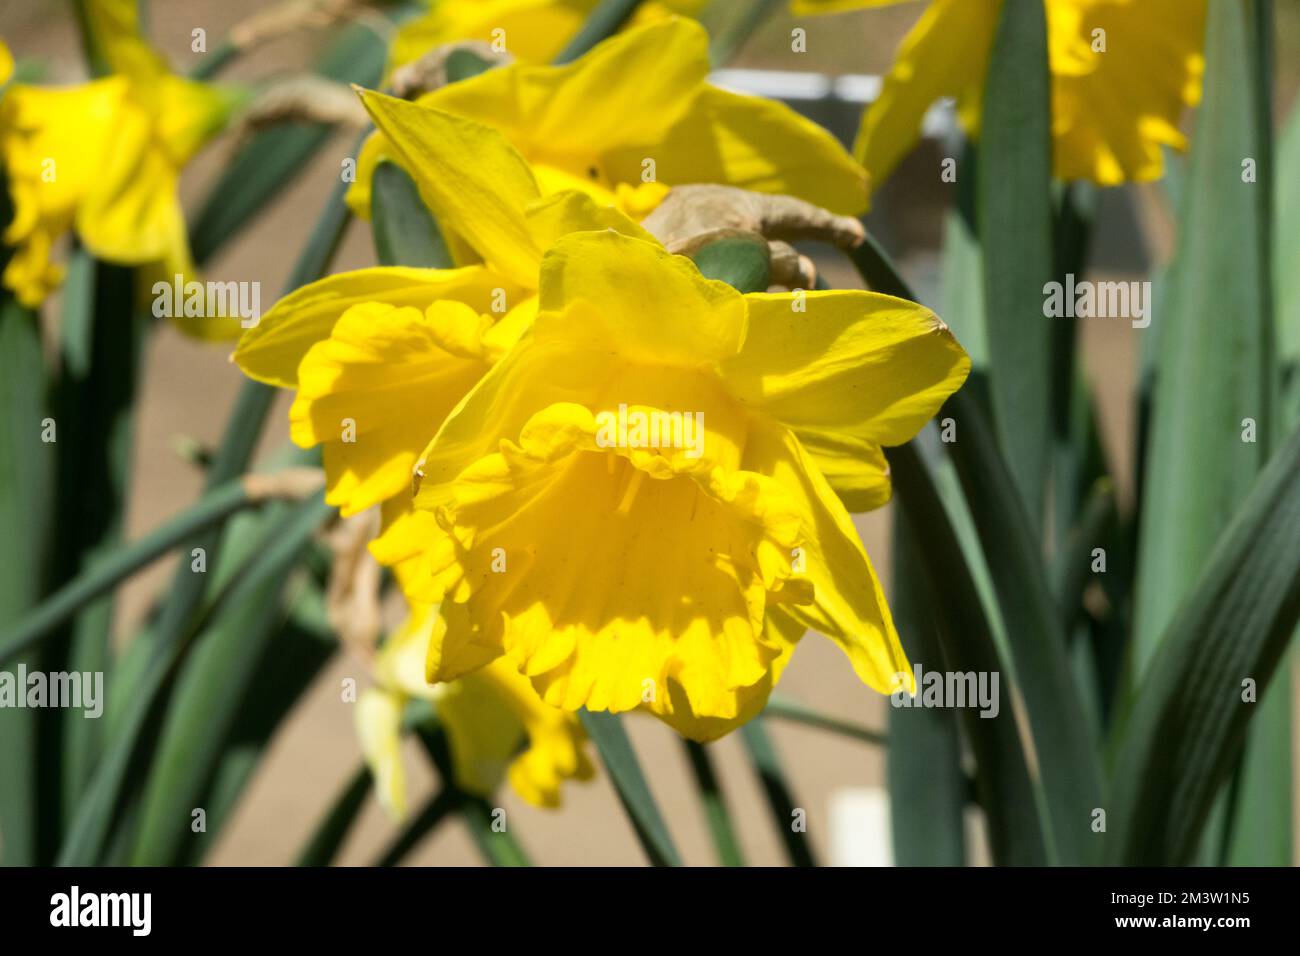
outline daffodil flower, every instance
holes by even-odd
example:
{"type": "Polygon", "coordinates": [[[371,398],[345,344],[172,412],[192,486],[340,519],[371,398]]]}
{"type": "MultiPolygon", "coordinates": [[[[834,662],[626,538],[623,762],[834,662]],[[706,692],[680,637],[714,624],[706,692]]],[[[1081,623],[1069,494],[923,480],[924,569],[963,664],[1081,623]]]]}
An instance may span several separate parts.
{"type": "Polygon", "coordinates": [[[11,54],[6,44],[0,39],[0,87],[7,83],[13,73],[14,67],[14,62],[11,54]]]}
{"type": "Polygon", "coordinates": [[[548,704],[567,710],[649,710],[694,740],[714,739],[759,711],[804,628],[815,628],[839,645],[864,683],[884,693],[910,686],[909,669],[871,563],[819,460],[852,490],[858,507],[879,506],[889,498],[891,479],[880,447],[908,441],[968,374],[969,358],[934,314],[911,302],[860,291],[742,295],[652,242],[609,232],[571,234],[556,241],[542,261],[539,311],[533,327],[452,412],[417,464],[417,510],[435,516],[438,530],[425,541],[426,573],[417,581],[446,624],[431,642],[427,677],[433,682],[458,679],[505,655],[548,704]],[[647,447],[644,439],[613,442],[604,430],[615,411],[702,416],[703,442],[690,447],[647,447]]]}
{"type": "MultiPolygon", "coordinates": [[[[91,22],[104,25],[97,35],[114,73],[72,88],[45,88],[18,84],[9,88],[0,106],[0,147],[15,212],[2,241],[15,248],[2,279],[24,304],[36,306],[61,282],[63,269],[50,258],[55,242],[71,228],[94,255],[108,262],[149,267],[143,281],[192,274],[193,268],[177,187],[180,170],[223,124],[234,103],[230,93],[173,75],[160,57],[132,32],[133,20],[109,16],[119,4],[91,4],[101,15],[91,22]]],[[[210,321],[180,319],[181,326],[193,334],[208,335],[215,329],[210,321]]]]}
{"type": "MultiPolygon", "coordinates": [[[[565,189],[579,189],[639,220],[651,210],[672,184],[721,183],[761,192],[791,194],[842,215],[858,215],[868,206],[865,173],[829,133],[778,102],[724,91],[705,82],[709,71],[707,34],[696,21],[676,18],[620,33],[564,67],[510,64],[449,85],[417,99],[419,106],[460,118],[464,132],[454,148],[416,154],[397,142],[384,117],[375,116],[381,130],[363,145],[348,202],[359,215],[368,215],[370,177],[376,163],[397,158],[418,181],[422,166],[471,163],[465,150],[484,138],[480,125],[499,131],[545,195],[565,189]]],[[[425,196],[445,228],[461,233],[467,228],[445,190],[426,189],[425,196]]]]}
{"type": "MultiPolygon", "coordinates": [[[[414,60],[435,47],[456,41],[475,40],[491,44],[524,63],[543,64],[555,59],[581,27],[600,0],[431,0],[428,10],[399,27],[390,46],[390,68],[399,67],[414,60]]],[[[670,0],[641,3],[628,25],[632,27],[668,17],[672,12],[693,15],[703,8],[706,0],[670,0]]]]}
{"type": "MultiPolygon", "coordinates": [[[[1162,147],[1187,148],[1179,123],[1184,109],[1199,103],[1203,70],[1204,0],[1045,0],[1050,70],[1054,173],[1061,180],[1087,180],[1103,185],[1158,179],[1163,173],[1162,147]]],[[[933,0],[903,41],[878,99],[866,111],[853,150],[876,184],[883,181],[917,141],[925,111],[940,97],[955,97],[963,127],[977,136],[984,80],[1001,5],[999,0],[933,0]]],[[[800,0],[794,5],[799,12],[820,12],[886,4],[897,0],[800,0]]]]}
{"type": "Polygon", "coordinates": [[[407,813],[405,775],[400,752],[403,714],[409,701],[422,698],[434,702],[439,720],[447,733],[456,786],[471,793],[489,797],[506,778],[522,799],[536,806],[555,807],[561,804],[561,785],[565,779],[589,780],[595,769],[585,751],[585,735],[574,716],[543,704],[527,680],[505,663],[484,668],[460,681],[434,687],[424,681],[424,664],[431,639],[441,625],[437,613],[428,608],[415,608],[401,627],[394,632],[378,652],[374,667],[375,686],[358,697],[355,718],[363,754],[371,769],[380,803],[393,818],[401,820],[407,813]]]}

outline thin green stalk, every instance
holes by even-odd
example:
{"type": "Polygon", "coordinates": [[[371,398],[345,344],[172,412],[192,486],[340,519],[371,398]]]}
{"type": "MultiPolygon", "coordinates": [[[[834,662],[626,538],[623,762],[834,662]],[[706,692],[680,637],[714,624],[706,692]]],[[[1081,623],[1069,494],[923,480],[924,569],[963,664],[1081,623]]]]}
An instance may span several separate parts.
{"type": "Polygon", "coordinates": [[[421,810],[404,828],[384,852],[375,861],[373,865],[377,867],[386,867],[395,866],[429,834],[441,824],[459,805],[458,795],[452,790],[444,788],[432,797],[421,810]]]}
{"type": "MultiPolygon", "coordinates": [[[[459,811],[472,838],[486,862],[494,866],[523,867],[532,865],[527,854],[508,829],[495,827],[494,809],[486,799],[463,790],[456,782],[453,763],[446,735],[434,713],[428,713],[413,725],[419,739],[439,774],[444,792],[451,796],[454,808],[459,811]]],[[[392,861],[398,862],[400,856],[392,861]]]]}
{"type": "Polygon", "coordinates": [[[863,742],[880,746],[888,746],[888,735],[884,733],[820,713],[793,701],[774,696],[769,701],[764,710],[766,716],[798,723],[854,738],[863,742]]]}
{"type": "Polygon", "coordinates": [[[135,542],[121,549],[88,569],[50,596],[0,637],[0,664],[33,647],[90,603],[195,534],[219,524],[231,515],[262,503],[266,499],[250,495],[243,481],[230,481],[205,495],[197,504],[135,542]]]}
{"type": "Polygon", "coordinates": [[[690,740],[683,740],[704,808],[709,829],[721,864],[730,867],[743,867],[745,863],[714,768],[712,758],[706,745],[690,740]]]}
{"type": "Polygon", "coordinates": [[[205,54],[203,59],[190,71],[189,75],[191,79],[199,81],[209,81],[244,51],[230,39],[226,39],[210,52],[205,54]]]}
{"type": "Polygon", "coordinates": [[[336,798],[330,809],[300,853],[296,865],[301,867],[328,866],[332,863],[371,791],[373,776],[368,766],[363,763],[357,769],[336,798]]]}
{"type": "Polygon", "coordinates": [[[728,7],[741,7],[740,12],[731,18],[715,33],[710,45],[710,61],[713,67],[720,68],[728,64],[777,5],[777,0],[750,0],[742,4],[737,4],[733,2],[727,3],[728,7]]]}
{"type": "Polygon", "coordinates": [[[741,727],[742,741],[763,787],[772,815],[773,823],[780,834],[791,864],[802,867],[817,866],[806,827],[807,819],[806,810],[797,806],[784,775],[774,746],[766,730],[763,718],[758,716],[741,727]]]}

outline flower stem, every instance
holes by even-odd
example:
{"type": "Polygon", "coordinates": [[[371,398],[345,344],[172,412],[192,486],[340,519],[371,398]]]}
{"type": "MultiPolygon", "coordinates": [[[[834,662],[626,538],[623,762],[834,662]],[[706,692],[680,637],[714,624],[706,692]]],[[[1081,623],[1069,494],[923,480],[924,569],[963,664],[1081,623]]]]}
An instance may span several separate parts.
{"type": "Polygon", "coordinates": [[[888,746],[888,736],[884,733],[843,720],[819,713],[798,703],[773,696],[763,712],[768,716],[806,725],[851,737],[867,743],[883,746],[888,746]]]}

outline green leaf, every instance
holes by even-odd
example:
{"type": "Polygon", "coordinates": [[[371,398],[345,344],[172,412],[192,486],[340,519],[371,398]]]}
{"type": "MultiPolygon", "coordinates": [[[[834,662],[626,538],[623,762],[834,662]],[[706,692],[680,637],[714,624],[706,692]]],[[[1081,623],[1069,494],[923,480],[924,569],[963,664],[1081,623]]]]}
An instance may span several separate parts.
{"type": "MultiPolygon", "coordinates": [[[[46,377],[38,317],[7,294],[0,294],[0,537],[12,556],[0,566],[0,625],[9,626],[37,602],[41,593],[53,514],[53,487],[54,445],[42,441],[43,420],[49,415],[45,406],[46,377]]],[[[33,865],[41,861],[37,842],[39,805],[36,790],[36,721],[39,710],[0,707],[0,864],[6,865],[33,865]]],[[[16,662],[39,667],[38,659],[30,655],[16,662]]],[[[8,196],[0,179],[0,195],[8,196]]]]}
{"type": "MultiPolygon", "coordinates": [[[[485,798],[461,789],[456,781],[453,762],[446,733],[434,714],[421,715],[426,706],[425,702],[417,702],[410,706],[404,722],[413,714],[419,716],[413,723],[421,743],[440,776],[444,793],[448,794],[485,861],[494,866],[511,867],[523,867],[532,866],[529,857],[507,827],[498,827],[496,809],[485,798]]],[[[410,842],[406,849],[413,849],[419,839],[410,842]]],[[[390,860],[394,864],[400,861],[401,853],[390,860]]]]}
{"type": "Polygon", "coordinates": [[[94,565],[49,597],[13,626],[0,633],[0,664],[35,646],[58,627],[129,577],[198,532],[217,524],[236,512],[261,503],[250,495],[242,481],[235,480],[209,492],[200,502],[157,529],[94,565]]]}
{"type": "Polygon", "coordinates": [[[650,861],[656,866],[680,866],[681,860],[641,769],[640,765],[618,715],[583,710],[578,713],[583,725],[596,747],[624,808],[650,861]]]}
{"type": "Polygon", "coordinates": [[[763,711],[765,716],[797,723],[853,738],[865,743],[881,746],[887,745],[888,739],[884,733],[824,714],[774,694],[769,700],[763,711]]]}
{"type": "Polygon", "coordinates": [[[1243,702],[1246,680],[1252,681],[1260,694],[1269,686],[1300,616],[1300,457],[1300,432],[1298,428],[1269,464],[1217,542],[1161,639],[1124,724],[1110,805],[1110,856],[1115,863],[1154,865],[1185,864],[1193,858],[1217,792],[1241,754],[1246,729],[1263,704],[1243,702]]]}
{"type": "Polygon", "coordinates": [[[603,40],[611,36],[624,26],[636,10],[641,0],[599,0],[579,31],[569,42],[555,60],[555,64],[565,64],[575,60],[603,40]]]}
{"type": "Polygon", "coordinates": [[[318,866],[327,866],[332,863],[371,792],[373,778],[369,767],[363,763],[358,768],[338,795],[327,813],[299,855],[296,865],[309,867],[318,866]]]}
{"type": "MultiPolygon", "coordinates": [[[[1021,498],[975,394],[968,385],[951,397],[937,416],[940,422],[950,418],[955,427],[955,440],[945,445],[960,477],[969,510],[977,529],[1005,628],[1009,661],[1026,705],[1045,792],[1050,852],[1058,854],[1062,863],[1081,863],[1094,849],[1089,841],[1091,812],[1100,805],[1101,778],[1096,749],[1065,652],[1065,642],[1035,536],[1021,498]]],[[[876,244],[867,241],[855,254],[860,273],[878,276],[881,291],[917,301],[914,294],[876,244]]],[[[894,486],[906,509],[905,481],[899,479],[894,486]]],[[[886,450],[892,463],[897,454],[912,454],[903,448],[886,450]]]]}
{"type": "MultiPolygon", "coordinates": [[[[207,263],[224,244],[273,203],[290,182],[310,166],[309,160],[331,139],[333,127],[323,124],[298,124],[273,127],[256,133],[228,164],[201,207],[190,231],[190,245],[196,263],[201,266],[207,263]]],[[[316,72],[327,78],[372,87],[379,82],[386,53],[384,42],[370,26],[357,24],[345,30],[317,65],[316,72]]]]}
{"type": "MultiPolygon", "coordinates": [[[[967,779],[962,769],[962,748],[957,714],[948,708],[889,708],[889,730],[892,743],[886,760],[895,866],[962,866],[966,863],[964,812],[968,797],[967,779]]],[[[894,586],[889,605],[908,660],[929,669],[942,668],[944,660],[932,594],[920,563],[915,536],[910,532],[904,515],[896,514],[893,543],[894,586]]],[[[941,544],[927,540],[929,547],[941,544]]],[[[999,833],[998,844],[1005,842],[999,833]]]]}
{"type": "MultiPolygon", "coordinates": [[[[907,445],[886,450],[904,523],[898,529],[908,537],[902,555],[923,574],[924,605],[932,616],[941,656],[935,664],[949,671],[1006,674],[990,621],[962,548],[952,516],[944,505],[931,467],[919,452],[918,439],[907,445]]],[[[963,708],[959,713],[976,762],[976,795],[985,812],[994,862],[1001,865],[1039,865],[1055,861],[1043,822],[1047,818],[1045,798],[1030,773],[1013,712],[1009,687],[1000,691],[1002,705],[996,718],[981,718],[974,709],[963,708]]],[[[915,819],[911,827],[895,838],[899,862],[920,851],[915,819]]],[[[953,820],[947,818],[947,841],[951,846],[953,820]]],[[[925,639],[926,633],[913,628],[910,639],[925,639]]],[[[952,771],[942,771],[948,780],[952,771]]]]}
{"type": "Polygon", "coordinates": [[[798,807],[783,772],[774,746],[766,730],[764,718],[760,715],[742,726],[740,732],[742,741],[762,786],[772,815],[773,824],[781,838],[791,865],[802,867],[817,866],[806,827],[806,815],[803,829],[796,830],[798,807]]]}
{"type": "Polygon", "coordinates": [[[1050,817],[1049,827],[1061,862],[1078,866],[1097,851],[1090,826],[1093,811],[1101,805],[1101,776],[1096,742],[1091,733],[1066,654],[1065,638],[1035,535],[1006,462],[1002,459],[983,413],[974,397],[963,390],[951,397],[939,414],[956,422],[957,440],[946,446],[957,469],[981,542],[1003,619],[1016,681],[1026,706],[1050,817]]]}
{"type": "Polygon", "coordinates": [[[414,181],[400,166],[391,162],[382,162],[375,168],[371,189],[371,218],[377,258],[381,265],[435,268],[448,268],[452,263],[451,256],[434,218],[425,205],[414,181]]]}
{"type": "Polygon", "coordinates": [[[232,818],[243,795],[277,731],[338,650],[338,642],[324,618],[324,600],[319,588],[309,584],[294,603],[288,619],[270,642],[251,685],[246,690],[233,727],[222,746],[219,761],[198,802],[207,812],[207,830],[192,836],[187,844],[188,850],[179,862],[191,865],[201,862],[218,840],[226,823],[232,818]]]}
{"type": "Polygon", "coordinates": [[[1048,68],[1046,16],[1042,0],[1004,0],[988,67],[981,114],[980,157],[977,170],[979,230],[984,259],[984,299],[991,370],[990,387],[997,432],[1034,529],[1042,521],[1050,452],[1051,364],[1052,325],[1044,315],[1044,286],[1053,276],[1052,243],[1050,77],[1048,68]]]}
{"type": "Polygon", "coordinates": [[[190,817],[220,759],[224,743],[233,728],[283,616],[282,597],[289,570],[302,555],[311,537],[333,511],[318,498],[300,504],[272,506],[283,511],[266,524],[253,561],[238,575],[220,601],[220,610],[198,637],[194,651],[187,656],[179,672],[145,790],[143,816],[132,859],[133,865],[168,865],[184,853],[184,842],[191,834],[190,817]]]}
{"type": "Polygon", "coordinates": [[[444,789],[439,791],[427,801],[418,814],[409,820],[385,851],[376,860],[373,866],[382,867],[395,866],[429,834],[441,824],[458,806],[457,794],[452,790],[444,789]]]}
{"type": "Polygon", "coordinates": [[[704,807],[707,824],[721,865],[731,867],[745,866],[744,860],[714,767],[711,755],[706,745],[690,740],[683,740],[701,802],[704,807]]]}
{"type": "Polygon", "coordinates": [[[1208,5],[1204,96],[1196,126],[1177,251],[1164,304],[1153,322],[1161,325],[1146,482],[1142,506],[1138,585],[1132,664],[1136,677],[1142,674],[1179,603],[1196,580],[1210,548],[1266,461],[1272,428],[1273,384],[1267,372],[1271,343],[1268,188],[1271,167],[1267,131],[1261,129],[1251,64],[1256,58],[1246,0],[1229,0],[1208,5]],[[1243,156],[1257,159],[1259,183],[1243,183],[1243,156]],[[1257,422],[1258,440],[1250,444],[1242,439],[1244,418],[1257,422]]]}

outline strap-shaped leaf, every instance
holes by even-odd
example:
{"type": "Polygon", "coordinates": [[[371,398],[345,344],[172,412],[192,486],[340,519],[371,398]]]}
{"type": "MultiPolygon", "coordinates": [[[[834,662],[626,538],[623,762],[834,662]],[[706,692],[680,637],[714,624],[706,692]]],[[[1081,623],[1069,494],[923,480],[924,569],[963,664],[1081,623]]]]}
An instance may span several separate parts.
{"type": "Polygon", "coordinates": [[[451,256],[433,215],[424,204],[414,180],[396,163],[382,161],[374,171],[371,189],[371,209],[373,233],[377,258],[380,264],[432,268],[446,268],[452,265],[451,256]]]}
{"type": "MultiPolygon", "coordinates": [[[[1004,622],[1011,663],[1027,709],[1046,798],[1050,849],[1065,863],[1083,863],[1093,852],[1090,824],[1093,811],[1101,806],[1101,778],[1096,745],[1085,720],[1083,707],[1068,664],[1056,608],[1031,523],[981,406],[968,385],[950,398],[938,415],[940,421],[951,417],[956,429],[956,440],[946,445],[958,472],[968,505],[976,526],[1004,622]]],[[[854,253],[855,264],[874,288],[916,301],[916,296],[870,236],[854,253]]],[[[906,507],[907,482],[899,478],[893,486],[906,507]]],[[[891,468],[897,455],[913,453],[906,447],[890,450],[891,468]]]]}
{"type": "MultiPolygon", "coordinates": [[[[910,539],[903,552],[924,575],[923,585],[942,655],[940,666],[950,671],[1002,673],[1004,669],[991,626],[950,516],[946,511],[933,476],[914,442],[887,451],[897,496],[905,520],[898,530],[910,539]]],[[[1045,796],[1031,777],[1009,697],[995,718],[981,718],[975,710],[964,709],[959,713],[976,760],[976,792],[987,818],[990,841],[995,862],[1005,865],[1039,865],[1055,861],[1042,821],[1046,818],[1045,796]]],[[[901,859],[915,850],[901,846],[895,851],[901,859]]]]}
{"type": "Polygon", "coordinates": [[[1042,0],[1004,0],[989,62],[982,108],[977,187],[979,229],[983,251],[985,313],[991,373],[991,395],[997,433],[1034,529],[1042,519],[1050,450],[1051,364],[1051,320],[1044,316],[1044,285],[1053,277],[1051,177],[1051,127],[1046,15],[1042,0]]]}
{"type": "Polygon", "coordinates": [[[791,865],[803,867],[817,866],[806,829],[795,830],[795,817],[797,810],[792,790],[785,777],[774,745],[767,732],[763,717],[759,716],[741,727],[741,739],[765,793],[774,825],[781,838],[791,865]]]}
{"type": "MultiPolygon", "coordinates": [[[[190,243],[195,262],[201,266],[285,189],[286,185],[310,166],[310,160],[329,140],[333,132],[332,126],[319,123],[275,126],[256,133],[227,165],[196,216],[190,232],[190,243]]],[[[385,45],[369,25],[357,25],[349,28],[327,52],[317,67],[318,74],[333,80],[372,86],[379,81],[385,55],[385,45]]]]}
{"type": "Polygon", "coordinates": [[[1274,675],[1300,614],[1300,428],[1271,461],[1213,549],[1206,566],[1170,624],[1133,702],[1116,765],[1110,815],[1111,857],[1118,863],[1176,864],[1190,861],[1217,791],[1240,754],[1247,726],[1261,705],[1243,700],[1251,686],[1259,696],[1274,675]]]}
{"type": "Polygon", "coordinates": [[[651,862],[657,866],[681,866],[681,860],[654,798],[649,788],[619,715],[581,710],[579,714],[583,725],[596,747],[618,795],[651,862]]]}

